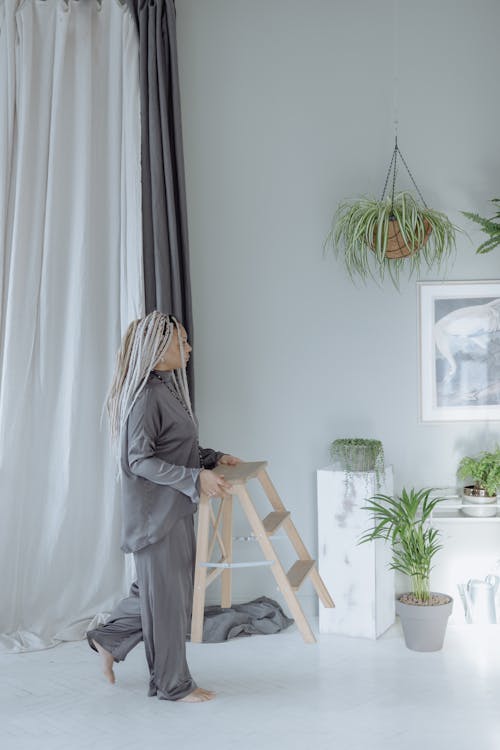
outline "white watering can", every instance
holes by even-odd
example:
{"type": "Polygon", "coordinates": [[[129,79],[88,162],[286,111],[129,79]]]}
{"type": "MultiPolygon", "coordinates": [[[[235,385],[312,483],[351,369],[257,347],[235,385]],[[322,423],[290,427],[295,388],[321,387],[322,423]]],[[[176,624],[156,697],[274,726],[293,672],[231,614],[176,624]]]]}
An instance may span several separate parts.
{"type": "Polygon", "coordinates": [[[484,580],[474,579],[469,580],[466,585],[460,584],[459,589],[465,610],[466,622],[474,624],[495,624],[497,621],[495,603],[495,595],[500,583],[500,578],[495,575],[487,575],[484,580]]]}

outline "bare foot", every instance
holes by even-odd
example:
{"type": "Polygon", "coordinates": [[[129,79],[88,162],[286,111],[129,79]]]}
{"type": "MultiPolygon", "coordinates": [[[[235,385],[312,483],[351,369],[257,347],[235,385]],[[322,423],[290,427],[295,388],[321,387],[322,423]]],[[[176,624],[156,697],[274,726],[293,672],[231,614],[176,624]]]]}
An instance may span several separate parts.
{"type": "Polygon", "coordinates": [[[178,700],[181,702],[203,702],[211,700],[215,698],[216,693],[213,691],[206,690],[202,688],[197,688],[183,698],[178,700]]]}
{"type": "Polygon", "coordinates": [[[111,684],[115,684],[115,675],[113,670],[114,660],[113,655],[103,648],[95,639],[91,640],[102,658],[103,673],[107,679],[111,684]]]}

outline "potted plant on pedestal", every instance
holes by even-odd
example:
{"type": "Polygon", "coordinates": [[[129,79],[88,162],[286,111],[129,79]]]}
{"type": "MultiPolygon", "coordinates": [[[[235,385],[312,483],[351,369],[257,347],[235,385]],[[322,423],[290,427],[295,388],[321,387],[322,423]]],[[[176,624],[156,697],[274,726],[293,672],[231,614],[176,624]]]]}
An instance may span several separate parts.
{"type": "Polygon", "coordinates": [[[339,438],[332,442],[330,448],[330,455],[333,461],[339,464],[342,469],[354,472],[377,471],[383,471],[384,467],[384,455],[382,442],[378,440],[358,438],[339,438]]]}
{"type": "Polygon", "coordinates": [[[376,480],[375,491],[381,490],[381,482],[385,471],[383,446],[381,441],[372,439],[354,438],[342,438],[332,441],[330,448],[330,455],[334,466],[345,472],[346,489],[352,479],[352,475],[357,472],[374,472],[376,480]]]}
{"type": "Polygon", "coordinates": [[[458,477],[465,481],[470,478],[475,484],[465,486],[463,490],[463,505],[462,512],[467,515],[479,517],[492,516],[496,515],[497,489],[500,485],[500,448],[498,445],[493,452],[484,451],[473,457],[465,456],[460,462],[458,468],[458,477]],[[490,508],[484,506],[488,505],[495,506],[490,508]]]}
{"type": "Polygon", "coordinates": [[[365,509],[373,513],[374,527],[360,539],[360,544],[379,539],[388,540],[392,550],[392,561],[390,567],[408,576],[411,582],[411,591],[400,595],[396,601],[396,613],[400,616],[407,648],[417,651],[436,651],[442,649],[448,618],[452,611],[453,599],[448,595],[430,591],[430,574],[434,557],[442,545],[438,544],[439,531],[430,525],[429,519],[433,510],[442,498],[430,496],[432,489],[403,489],[399,497],[378,494],[368,500],[365,509]]]}

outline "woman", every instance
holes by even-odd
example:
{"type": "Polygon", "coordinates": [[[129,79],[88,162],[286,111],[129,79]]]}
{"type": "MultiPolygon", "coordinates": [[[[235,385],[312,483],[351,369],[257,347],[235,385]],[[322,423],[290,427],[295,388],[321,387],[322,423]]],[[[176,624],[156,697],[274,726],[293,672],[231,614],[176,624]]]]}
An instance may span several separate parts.
{"type": "Polygon", "coordinates": [[[213,699],[214,693],[196,686],[190,674],[186,660],[185,639],[190,627],[195,555],[194,515],[201,492],[213,496],[229,489],[229,485],[211,470],[218,464],[232,465],[240,461],[235,457],[199,447],[197,421],[192,411],[186,375],[186,366],[191,350],[185,329],[172,315],[153,312],[144,318],[131,323],[124,337],[118,354],[115,374],[106,403],[113,439],[119,450],[123,518],[122,551],[133,552],[138,580],[132,585],[129,596],[119,603],[106,623],[86,633],[90,646],[102,655],[105,676],[114,684],[113,663],[124,659],[126,655],[140,640],[144,641],[150,676],[149,695],[163,699],[199,702],[213,699]]]}

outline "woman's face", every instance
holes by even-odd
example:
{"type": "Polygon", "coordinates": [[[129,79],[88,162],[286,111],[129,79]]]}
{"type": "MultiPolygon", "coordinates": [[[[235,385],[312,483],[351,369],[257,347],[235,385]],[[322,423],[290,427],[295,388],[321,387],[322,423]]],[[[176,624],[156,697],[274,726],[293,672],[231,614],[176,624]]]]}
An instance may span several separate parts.
{"type": "Polygon", "coordinates": [[[192,348],[187,339],[187,333],[184,327],[180,324],[180,337],[175,328],[170,344],[162,357],[156,364],[154,369],[161,370],[172,370],[182,368],[181,347],[184,353],[184,361],[187,365],[192,348]]]}

